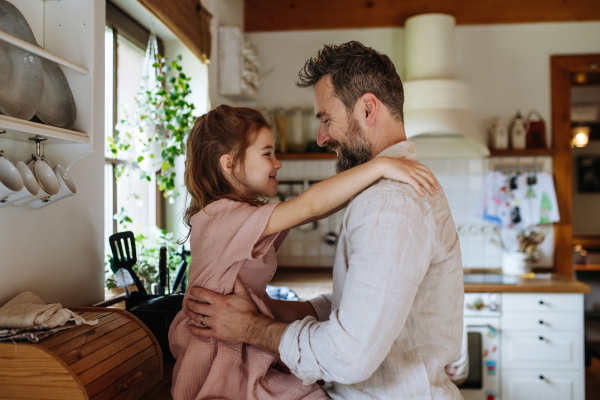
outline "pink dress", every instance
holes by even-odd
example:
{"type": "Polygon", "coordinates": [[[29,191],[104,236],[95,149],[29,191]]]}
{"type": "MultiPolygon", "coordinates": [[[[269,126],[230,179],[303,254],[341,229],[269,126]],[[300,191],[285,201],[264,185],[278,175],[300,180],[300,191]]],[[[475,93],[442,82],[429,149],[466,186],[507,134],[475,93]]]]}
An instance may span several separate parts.
{"type": "MultiPolygon", "coordinates": [[[[172,323],[169,334],[170,349],[177,361],[174,368],[172,394],[174,400],[227,399],[233,400],[254,399],[308,400],[328,398],[316,384],[306,386],[296,377],[278,366],[279,359],[251,345],[245,344],[236,344],[194,336],[187,328],[191,321],[182,310],[172,323]]],[[[254,207],[244,203],[223,199],[211,204],[191,218],[192,230],[190,241],[192,259],[189,274],[189,287],[197,286],[207,288],[222,294],[228,294],[232,292],[235,279],[238,274],[248,290],[261,313],[273,317],[268,307],[258,296],[263,293],[277,267],[276,252],[287,235],[288,230],[264,237],[260,237],[276,204],[269,204],[262,207],[254,207]]]]}

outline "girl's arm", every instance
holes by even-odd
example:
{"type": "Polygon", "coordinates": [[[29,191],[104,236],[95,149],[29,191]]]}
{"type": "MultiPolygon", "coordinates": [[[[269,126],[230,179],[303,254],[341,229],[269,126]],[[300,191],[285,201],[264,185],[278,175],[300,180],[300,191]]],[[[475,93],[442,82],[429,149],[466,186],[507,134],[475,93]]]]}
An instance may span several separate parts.
{"type": "Polygon", "coordinates": [[[312,218],[323,215],[343,205],[352,197],[365,189],[380,178],[392,179],[410,184],[421,195],[425,194],[421,186],[431,194],[438,188],[435,178],[426,166],[402,158],[378,157],[370,161],[322,181],[312,186],[298,197],[280,204],[274,209],[261,236],[267,236],[303,223],[312,218]]]}

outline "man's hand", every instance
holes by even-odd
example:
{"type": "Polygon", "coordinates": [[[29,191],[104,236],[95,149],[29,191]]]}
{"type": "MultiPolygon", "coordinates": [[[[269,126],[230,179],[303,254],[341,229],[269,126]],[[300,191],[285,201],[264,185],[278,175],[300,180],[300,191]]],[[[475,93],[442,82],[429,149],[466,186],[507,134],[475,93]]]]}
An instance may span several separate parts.
{"type": "Polygon", "coordinates": [[[234,292],[230,295],[221,295],[209,290],[201,288],[190,288],[191,295],[208,304],[201,303],[191,300],[186,301],[185,314],[199,325],[207,325],[208,329],[189,325],[188,329],[194,334],[201,337],[212,338],[234,343],[250,343],[274,355],[279,356],[278,348],[283,332],[287,325],[275,321],[269,317],[258,313],[256,306],[242,283],[238,277],[234,285],[234,292]]]}

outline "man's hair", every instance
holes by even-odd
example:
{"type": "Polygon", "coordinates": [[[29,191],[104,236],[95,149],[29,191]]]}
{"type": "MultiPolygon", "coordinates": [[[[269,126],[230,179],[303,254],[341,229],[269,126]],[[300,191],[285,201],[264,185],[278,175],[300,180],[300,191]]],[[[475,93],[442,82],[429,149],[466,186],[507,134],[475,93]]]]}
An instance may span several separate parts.
{"type": "Polygon", "coordinates": [[[333,85],[334,95],[342,101],[348,112],[352,112],[360,97],[366,93],[372,93],[387,107],[393,118],[403,120],[403,110],[404,94],[402,82],[392,62],[389,57],[356,41],[352,41],[338,45],[326,45],[318,52],[317,56],[309,59],[299,74],[299,79],[296,85],[301,88],[314,87],[323,76],[330,75],[333,85]]]}

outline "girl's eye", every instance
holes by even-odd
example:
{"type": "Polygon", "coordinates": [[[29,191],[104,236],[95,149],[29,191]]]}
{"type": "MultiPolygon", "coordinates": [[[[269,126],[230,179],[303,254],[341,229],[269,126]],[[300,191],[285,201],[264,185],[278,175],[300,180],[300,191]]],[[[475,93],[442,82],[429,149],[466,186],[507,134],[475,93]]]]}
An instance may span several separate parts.
{"type": "Polygon", "coordinates": [[[271,153],[267,153],[265,154],[263,155],[269,157],[270,157],[271,153]]]}

